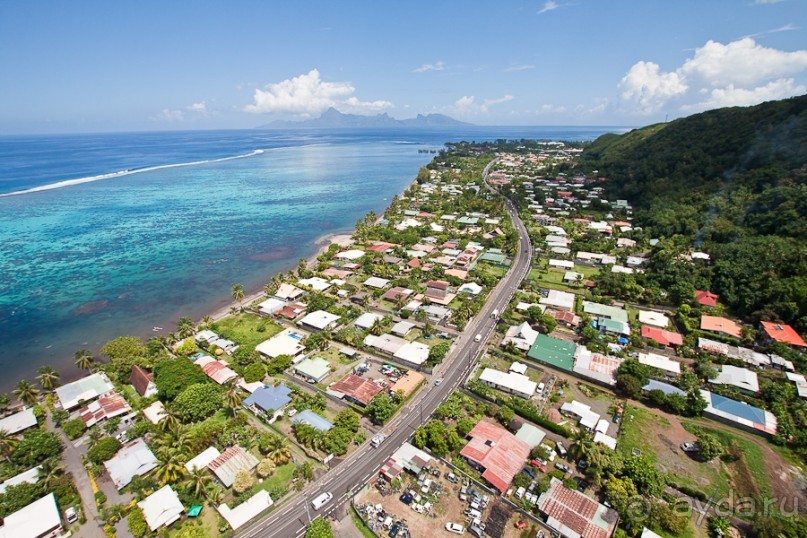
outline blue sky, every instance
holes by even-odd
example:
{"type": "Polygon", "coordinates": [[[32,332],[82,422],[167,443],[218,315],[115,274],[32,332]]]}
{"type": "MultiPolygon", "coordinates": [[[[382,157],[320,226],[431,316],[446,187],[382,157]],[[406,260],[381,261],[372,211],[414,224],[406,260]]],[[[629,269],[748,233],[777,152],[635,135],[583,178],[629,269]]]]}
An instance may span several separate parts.
{"type": "Polygon", "coordinates": [[[342,111],[365,114],[384,112],[398,118],[437,112],[482,125],[642,125],[725,105],[744,105],[807,93],[807,9],[803,0],[669,1],[634,0],[500,1],[313,2],[205,1],[165,1],[0,2],[0,133],[111,131],[179,129],[248,128],[275,120],[314,117],[331,105],[342,111]]]}

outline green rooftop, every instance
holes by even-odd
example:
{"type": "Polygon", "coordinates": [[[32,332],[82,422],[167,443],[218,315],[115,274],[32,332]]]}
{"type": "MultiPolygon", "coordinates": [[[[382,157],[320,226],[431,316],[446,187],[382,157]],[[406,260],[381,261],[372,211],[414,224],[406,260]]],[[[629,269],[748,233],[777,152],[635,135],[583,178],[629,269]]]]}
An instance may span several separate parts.
{"type": "Polygon", "coordinates": [[[626,310],[616,307],[588,301],[583,301],[583,309],[585,313],[598,317],[603,317],[626,323],[628,322],[628,314],[626,310]]]}
{"type": "Polygon", "coordinates": [[[480,261],[490,262],[496,264],[501,265],[505,265],[506,256],[503,254],[499,254],[489,252],[482,254],[479,258],[480,261]]]}
{"type": "Polygon", "coordinates": [[[539,334],[527,355],[532,359],[569,372],[573,371],[576,346],[574,343],[539,334]]]}

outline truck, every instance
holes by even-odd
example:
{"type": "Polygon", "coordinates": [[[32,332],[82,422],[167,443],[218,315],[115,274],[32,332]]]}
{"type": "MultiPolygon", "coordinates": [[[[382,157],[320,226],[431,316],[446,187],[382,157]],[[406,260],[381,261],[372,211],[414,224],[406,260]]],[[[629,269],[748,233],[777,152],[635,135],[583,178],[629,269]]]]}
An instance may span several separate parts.
{"type": "Polygon", "coordinates": [[[375,448],[376,448],[385,440],[386,436],[384,433],[377,433],[371,440],[371,446],[375,448]]]}
{"type": "Polygon", "coordinates": [[[323,492],[311,502],[312,506],[313,506],[314,510],[318,510],[330,501],[333,497],[332,492],[323,492]]]}
{"type": "Polygon", "coordinates": [[[497,319],[499,315],[499,311],[498,309],[494,309],[491,315],[491,318],[496,319],[497,319]]]}

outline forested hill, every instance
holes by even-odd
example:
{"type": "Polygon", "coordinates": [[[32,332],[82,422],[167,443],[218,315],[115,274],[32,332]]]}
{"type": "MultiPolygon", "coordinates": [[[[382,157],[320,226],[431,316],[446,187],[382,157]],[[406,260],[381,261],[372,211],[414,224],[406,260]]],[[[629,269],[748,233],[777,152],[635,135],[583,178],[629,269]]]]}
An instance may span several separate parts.
{"type": "MultiPolygon", "coordinates": [[[[750,107],[717,109],[664,124],[656,124],[621,135],[607,135],[599,138],[584,151],[580,164],[587,171],[595,170],[608,179],[605,185],[608,199],[627,198],[635,208],[635,223],[644,227],[649,236],[670,238],[677,235],[679,248],[695,246],[712,254],[714,264],[694,276],[683,271],[658,277],[664,280],[688,280],[697,290],[709,286],[735,313],[753,319],[778,319],[796,324],[801,331],[807,330],[807,188],[807,95],[750,107]]],[[[670,252],[653,260],[674,259],[676,252],[670,252]]]]}

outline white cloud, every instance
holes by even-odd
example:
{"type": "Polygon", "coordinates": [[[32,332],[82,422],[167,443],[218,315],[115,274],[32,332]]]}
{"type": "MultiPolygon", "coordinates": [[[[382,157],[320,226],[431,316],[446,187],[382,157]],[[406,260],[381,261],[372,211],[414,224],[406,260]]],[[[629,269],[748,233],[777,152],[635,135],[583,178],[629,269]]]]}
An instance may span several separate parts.
{"type": "Polygon", "coordinates": [[[508,72],[516,72],[533,69],[535,68],[535,65],[529,64],[520,64],[522,65],[517,65],[509,67],[503,69],[503,72],[507,73],[508,72]]]}
{"type": "Polygon", "coordinates": [[[544,104],[535,112],[540,115],[551,114],[557,114],[566,112],[566,108],[564,105],[560,105],[544,104]]]}
{"type": "Polygon", "coordinates": [[[444,61],[437,61],[436,63],[430,64],[424,64],[417,68],[412,71],[415,73],[420,73],[432,71],[441,71],[445,69],[444,61]]]}
{"type": "Polygon", "coordinates": [[[269,83],[264,90],[256,89],[254,93],[254,103],[243,107],[245,111],[253,113],[272,113],[289,114],[304,117],[313,117],[332,107],[344,112],[371,112],[393,107],[392,103],[385,101],[364,102],[353,96],[356,87],[347,82],[322,82],[318,69],[313,69],[309,72],[277,83],[269,83]]]}
{"type": "Polygon", "coordinates": [[[622,90],[621,97],[624,101],[632,102],[638,105],[639,111],[644,114],[649,114],[656,111],[671,98],[685,93],[688,87],[677,73],[662,73],[658,64],[641,61],[633,65],[618,86],[622,90]]]}
{"type": "Polygon", "coordinates": [[[488,113],[490,107],[491,107],[513,100],[514,96],[508,94],[499,98],[491,99],[485,99],[480,102],[476,100],[475,96],[463,96],[445,109],[450,113],[462,116],[468,116],[488,113]]]}
{"type": "Polygon", "coordinates": [[[191,105],[186,108],[190,111],[197,112],[202,114],[207,113],[207,110],[206,103],[203,101],[200,102],[191,104],[191,105]]]}
{"type": "Polygon", "coordinates": [[[561,6],[555,1],[553,0],[547,0],[544,4],[541,10],[538,11],[537,14],[542,14],[556,9],[561,6]]]}
{"type": "Polygon", "coordinates": [[[208,112],[205,101],[191,104],[183,109],[173,109],[165,108],[159,113],[149,118],[151,121],[160,122],[178,122],[195,119],[202,116],[206,116],[208,112]]]}
{"type": "Polygon", "coordinates": [[[166,108],[159,113],[149,118],[151,121],[164,122],[174,122],[181,121],[185,118],[182,110],[174,110],[166,108]]]}
{"type": "MultiPolygon", "coordinates": [[[[651,114],[668,105],[681,111],[702,110],[721,106],[757,104],[766,100],[785,98],[804,92],[804,88],[789,77],[807,70],[807,49],[788,52],[766,47],[758,44],[750,36],[726,44],[710,41],[696,49],[693,56],[689,58],[675,71],[663,72],[658,65],[650,61],[640,61],[633,65],[620,83],[621,99],[630,111],[642,114],[651,114]]],[[[789,27],[782,27],[784,32],[789,27]]]]}
{"type": "Polygon", "coordinates": [[[789,23],[773,29],[751,34],[743,37],[750,37],[752,38],[778,33],[798,30],[801,28],[791,23],[789,23]]]}

